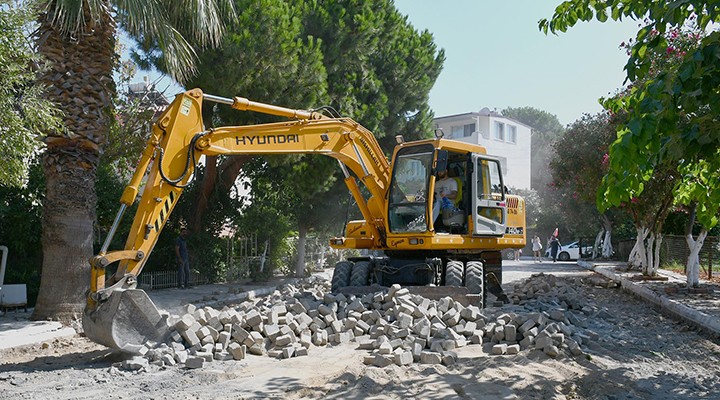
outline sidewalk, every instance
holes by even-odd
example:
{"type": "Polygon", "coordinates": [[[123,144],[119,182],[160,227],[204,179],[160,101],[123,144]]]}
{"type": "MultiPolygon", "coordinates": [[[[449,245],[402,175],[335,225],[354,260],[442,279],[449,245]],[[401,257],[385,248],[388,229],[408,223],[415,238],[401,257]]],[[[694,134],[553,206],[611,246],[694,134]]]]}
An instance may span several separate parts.
{"type": "Polygon", "coordinates": [[[687,289],[686,284],[686,276],[663,270],[659,270],[660,277],[667,280],[641,280],[639,271],[625,271],[625,263],[615,262],[593,262],[580,260],[578,265],[596,272],[610,279],[620,283],[622,289],[627,291],[652,304],[656,305],[661,311],[694,325],[716,336],[720,336],[720,285],[700,279],[700,289],[687,289]]]}

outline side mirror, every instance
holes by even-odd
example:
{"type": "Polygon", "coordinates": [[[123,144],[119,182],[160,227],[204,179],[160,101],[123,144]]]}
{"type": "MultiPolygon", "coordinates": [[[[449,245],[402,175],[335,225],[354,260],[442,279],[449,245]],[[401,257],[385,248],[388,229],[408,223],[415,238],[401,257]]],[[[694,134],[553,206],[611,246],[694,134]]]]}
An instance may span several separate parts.
{"type": "Polygon", "coordinates": [[[448,150],[437,150],[436,155],[435,167],[432,175],[438,176],[439,172],[447,170],[448,162],[448,150]]]}

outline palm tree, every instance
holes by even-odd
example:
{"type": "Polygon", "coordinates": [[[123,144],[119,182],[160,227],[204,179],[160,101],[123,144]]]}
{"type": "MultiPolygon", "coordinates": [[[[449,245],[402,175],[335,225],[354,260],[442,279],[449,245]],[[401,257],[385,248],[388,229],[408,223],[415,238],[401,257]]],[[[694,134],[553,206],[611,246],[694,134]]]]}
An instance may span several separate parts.
{"type": "Polygon", "coordinates": [[[47,87],[47,95],[65,115],[63,131],[48,132],[44,139],[46,148],[42,157],[47,185],[44,202],[42,243],[43,261],[39,296],[33,315],[33,319],[53,319],[67,322],[80,317],[89,283],[89,259],[93,253],[93,228],[97,198],[95,191],[96,170],[114,113],[113,102],[116,90],[113,78],[113,66],[116,59],[115,48],[118,29],[123,29],[142,42],[142,47],[156,49],[152,55],[175,80],[183,82],[194,73],[195,54],[191,42],[198,46],[215,46],[221,41],[226,16],[234,14],[233,0],[39,0],[37,38],[38,50],[50,64],[49,70],[41,75],[41,80],[47,87]]]}

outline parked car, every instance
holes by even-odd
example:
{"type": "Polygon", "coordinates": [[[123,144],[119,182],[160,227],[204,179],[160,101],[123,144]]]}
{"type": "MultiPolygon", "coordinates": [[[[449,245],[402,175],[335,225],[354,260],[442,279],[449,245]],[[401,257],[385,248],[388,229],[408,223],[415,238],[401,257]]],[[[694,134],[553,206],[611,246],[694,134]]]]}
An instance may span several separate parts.
{"type": "MultiPolygon", "coordinates": [[[[577,260],[584,254],[586,254],[592,251],[592,246],[584,246],[583,249],[582,254],[580,253],[580,245],[578,241],[565,245],[561,245],[558,250],[557,259],[561,261],[577,260]]],[[[545,257],[551,258],[550,251],[548,248],[545,253],[545,257]]]]}

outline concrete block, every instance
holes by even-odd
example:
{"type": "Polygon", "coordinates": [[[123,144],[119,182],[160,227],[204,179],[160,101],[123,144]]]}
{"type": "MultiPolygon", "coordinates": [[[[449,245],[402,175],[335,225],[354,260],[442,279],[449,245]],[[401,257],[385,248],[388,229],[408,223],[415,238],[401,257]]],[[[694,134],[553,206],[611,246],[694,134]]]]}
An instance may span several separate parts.
{"type": "Polygon", "coordinates": [[[289,346],[282,349],[282,357],[283,359],[287,359],[293,357],[295,353],[295,348],[291,346],[289,346]]]}
{"type": "Polygon", "coordinates": [[[204,364],[205,360],[204,358],[200,357],[188,357],[186,361],[185,362],[185,368],[190,369],[195,369],[202,368],[204,364]]]}
{"type": "Polygon", "coordinates": [[[280,330],[278,325],[274,324],[265,324],[263,327],[263,334],[270,339],[274,341],[276,340],[276,339],[280,334],[280,330]]]}
{"type": "Polygon", "coordinates": [[[263,356],[266,352],[266,351],[263,345],[256,343],[255,342],[252,346],[248,347],[248,351],[250,354],[263,356]]]}
{"type": "Polygon", "coordinates": [[[222,331],[224,332],[220,332],[219,337],[217,343],[221,345],[222,350],[225,350],[229,344],[231,335],[230,332],[222,331]]]}
{"type": "Polygon", "coordinates": [[[219,361],[229,361],[234,359],[234,356],[228,352],[224,351],[219,351],[221,352],[216,352],[214,355],[214,360],[219,361]]]}
{"type": "Polygon", "coordinates": [[[504,340],[508,342],[516,342],[517,334],[517,330],[516,326],[510,324],[504,326],[504,340]]]}
{"type": "Polygon", "coordinates": [[[177,362],[178,363],[184,364],[186,361],[188,357],[188,352],[184,350],[182,351],[176,351],[174,355],[174,358],[177,362]]]}
{"type": "Polygon", "coordinates": [[[408,328],[412,325],[413,321],[413,319],[412,315],[405,313],[400,312],[397,319],[398,325],[398,327],[402,329],[407,328],[408,328]]]}
{"type": "Polygon", "coordinates": [[[198,344],[200,344],[200,340],[197,336],[194,331],[190,330],[187,330],[183,332],[182,331],[181,335],[185,340],[189,346],[194,346],[198,344]]]}
{"type": "Polygon", "coordinates": [[[534,345],[535,340],[535,336],[525,336],[519,343],[520,347],[523,349],[529,348],[534,345]]]}
{"type": "Polygon", "coordinates": [[[457,360],[457,354],[451,351],[446,351],[441,354],[441,361],[443,365],[448,366],[455,364],[457,360]]]}
{"type": "Polygon", "coordinates": [[[251,310],[246,314],[245,318],[247,326],[254,327],[260,325],[262,322],[262,317],[258,311],[256,310],[251,310]]]}
{"type": "Polygon", "coordinates": [[[544,353],[551,357],[557,357],[559,353],[559,349],[555,346],[554,345],[551,345],[547,346],[543,349],[544,353]]]}
{"type": "Polygon", "coordinates": [[[495,355],[501,355],[506,354],[508,346],[508,345],[503,343],[501,344],[497,344],[492,346],[491,353],[495,355]]]}
{"type": "Polygon", "coordinates": [[[275,341],[275,345],[279,347],[284,347],[292,343],[293,341],[291,336],[289,335],[281,335],[283,336],[278,336],[275,341]]]}
{"type": "Polygon", "coordinates": [[[228,345],[228,351],[232,356],[234,360],[241,360],[245,358],[247,348],[243,345],[238,344],[240,343],[233,342],[228,345]]]}
{"type": "Polygon", "coordinates": [[[482,344],[483,342],[483,336],[484,332],[481,330],[476,330],[469,338],[470,342],[473,344],[482,344]]]}
{"type": "Polygon", "coordinates": [[[546,348],[547,347],[552,346],[553,342],[551,338],[547,336],[541,336],[535,338],[535,349],[539,349],[542,350],[546,348]]]}
{"type": "Polygon", "coordinates": [[[202,351],[198,351],[195,355],[195,357],[198,357],[204,359],[205,362],[211,362],[213,359],[213,354],[212,352],[202,351]]]}
{"type": "Polygon", "coordinates": [[[409,351],[403,351],[395,355],[394,360],[395,365],[401,366],[406,365],[412,364],[414,359],[413,357],[413,353],[409,351]]]}
{"type": "Polygon", "coordinates": [[[420,357],[420,362],[426,364],[441,364],[442,362],[442,358],[441,354],[437,352],[427,351],[422,351],[420,357]]]}
{"type": "Polygon", "coordinates": [[[267,356],[271,358],[281,358],[283,354],[283,349],[275,348],[276,349],[271,349],[267,351],[267,356]]]}
{"type": "Polygon", "coordinates": [[[514,344],[512,345],[508,345],[506,351],[507,354],[512,355],[518,354],[520,351],[520,345],[518,344],[514,344]]]}
{"type": "Polygon", "coordinates": [[[390,365],[394,364],[394,356],[390,356],[381,354],[377,354],[374,358],[372,366],[373,365],[382,368],[386,367],[390,365]]]}

